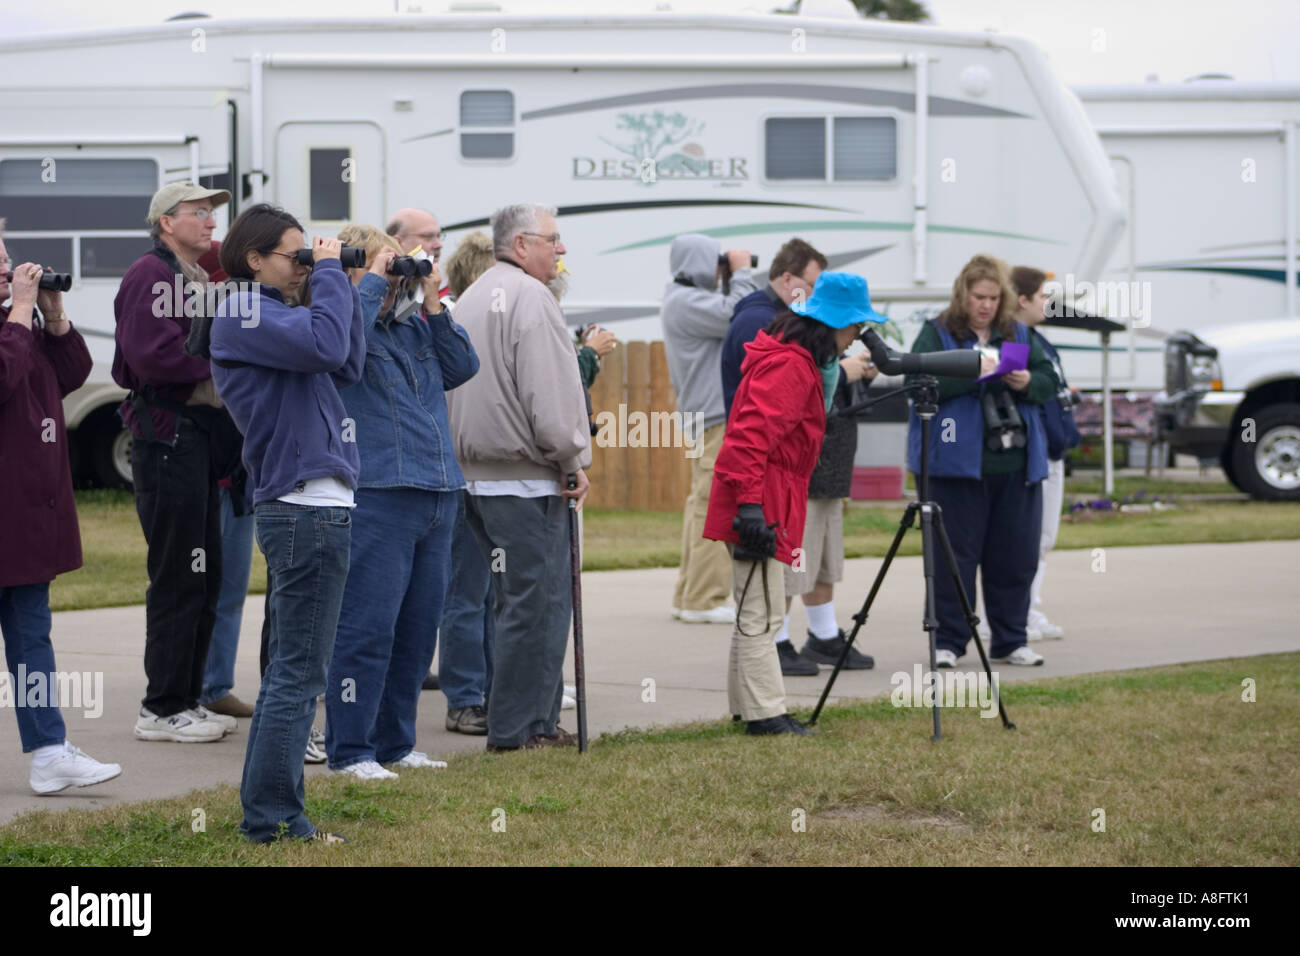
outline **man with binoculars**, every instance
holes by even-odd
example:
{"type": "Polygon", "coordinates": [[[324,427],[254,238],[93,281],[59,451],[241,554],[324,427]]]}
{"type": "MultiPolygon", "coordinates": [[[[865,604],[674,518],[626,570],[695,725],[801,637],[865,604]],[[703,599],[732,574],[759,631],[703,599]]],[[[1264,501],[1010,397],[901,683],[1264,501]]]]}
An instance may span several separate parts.
{"type": "Polygon", "coordinates": [[[219,481],[238,466],[240,437],[213,384],[208,358],[186,354],[185,344],[193,319],[169,306],[176,279],[205,285],[209,277],[197,262],[211,248],[215,209],[230,200],[230,193],[183,181],[166,184],[152,197],[147,216],[155,246],[128,268],[114,302],[116,348],[112,369],[113,379],[131,393],[118,411],[133,435],[132,468],[137,510],[148,547],[147,565],[145,670],[148,684],[134,732],[138,739],[186,742],[214,742],[236,727],[235,717],[206,710],[199,702],[222,578],[219,481]]]}
{"type": "Polygon", "coordinates": [[[731,590],[732,561],[723,543],[702,538],[715,462],[722,443],[726,419],[720,363],[725,338],[737,303],[758,288],[753,269],[756,264],[748,249],[723,252],[717,240],[699,233],[676,236],[670,247],[671,280],[666,287],[661,306],[666,355],[679,413],[695,452],[691,460],[690,492],[686,501],[679,572],[672,604],[672,617],[687,623],[735,623],[735,610],[726,603],[731,590]]]}

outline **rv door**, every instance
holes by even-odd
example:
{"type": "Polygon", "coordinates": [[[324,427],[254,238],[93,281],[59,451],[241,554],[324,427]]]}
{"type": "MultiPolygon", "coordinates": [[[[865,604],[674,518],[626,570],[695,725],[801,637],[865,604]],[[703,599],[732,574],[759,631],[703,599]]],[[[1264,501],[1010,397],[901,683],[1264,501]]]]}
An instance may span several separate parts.
{"type": "Polygon", "coordinates": [[[296,121],[282,124],[277,131],[274,147],[274,178],[268,187],[278,203],[302,222],[310,235],[336,235],[344,223],[355,222],[383,227],[388,210],[386,206],[386,164],[383,130],[373,122],[296,121]]]}

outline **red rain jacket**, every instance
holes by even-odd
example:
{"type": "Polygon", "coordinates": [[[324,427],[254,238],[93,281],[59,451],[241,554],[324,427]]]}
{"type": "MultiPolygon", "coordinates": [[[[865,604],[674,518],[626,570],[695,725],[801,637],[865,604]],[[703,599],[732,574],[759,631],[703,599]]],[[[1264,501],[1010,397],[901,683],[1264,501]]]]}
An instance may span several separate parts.
{"type": "Polygon", "coordinates": [[[802,546],[809,482],[821,450],[826,421],[822,375],[803,346],[781,342],[762,331],[747,347],[740,380],[715,468],[703,537],[735,543],[739,540],[731,525],[739,504],[761,503],[767,524],[777,523],[776,558],[786,564],[793,563],[793,550],[802,546]]]}

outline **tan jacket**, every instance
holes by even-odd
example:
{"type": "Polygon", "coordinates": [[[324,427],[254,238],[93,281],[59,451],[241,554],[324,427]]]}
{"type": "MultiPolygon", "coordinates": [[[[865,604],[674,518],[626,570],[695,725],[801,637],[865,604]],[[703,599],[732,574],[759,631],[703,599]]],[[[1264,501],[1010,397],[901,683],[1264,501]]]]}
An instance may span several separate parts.
{"type": "Polygon", "coordinates": [[[446,396],[456,455],[467,480],[562,479],[591,463],[589,421],[574,348],[567,333],[561,309],[548,288],[513,264],[498,262],[466,290],[455,305],[454,318],[468,333],[480,363],[478,374],[446,396]]]}

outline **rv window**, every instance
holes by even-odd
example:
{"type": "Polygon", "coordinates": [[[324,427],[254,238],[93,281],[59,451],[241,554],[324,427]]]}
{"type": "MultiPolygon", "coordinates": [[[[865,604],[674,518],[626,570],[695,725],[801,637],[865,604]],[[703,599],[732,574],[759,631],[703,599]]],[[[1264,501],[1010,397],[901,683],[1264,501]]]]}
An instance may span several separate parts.
{"type": "Polygon", "coordinates": [[[475,128],[474,132],[462,132],[460,136],[462,157],[468,159],[508,159],[513,157],[515,112],[514,96],[512,92],[504,90],[475,90],[462,92],[460,102],[460,126],[475,128]],[[485,128],[493,128],[492,132],[481,131],[485,128]]]}
{"type": "Polygon", "coordinates": [[[6,240],[7,251],[14,263],[33,262],[50,268],[57,272],[72,273],[72,240],[68,238],[14,238],[6,240]]]}
{"type": "Polygon", "coordinates": [[[151,240],[146,237],[83,237],[80,244],[80,273],[82,278],[117,278],[123,276],[131,265],[151,249],[151,240]]]}
{"type": "Polygon", "coordinates": [[[834,140],[834,180],[891,180],[896,176],[896,123],[893,117],[836,117],[833,122],[834,140]]]}
{"type": "Polygon", "coordinates": [[[783,179],[826,180],[825,120],[821,118],[768,118],[765,125],[765,174],[767,179],[783,179]]]}
{"type": "Polygon", "coordinates": [[[159,185],[157,163],[148,159],[80,159],[51,157],[47,159],[0,159],[0,213],[11,230],[60,231],[144,229],[149,200],[159,185]]]}
{"type": "Polygon", "coordinates": [[[310,179],[310,210],[309,217],[311,221],[345,221],[351,218],[351,184],[353,180],[353,165],[350,148],[314,148],[309,151],[310,179]]]}

